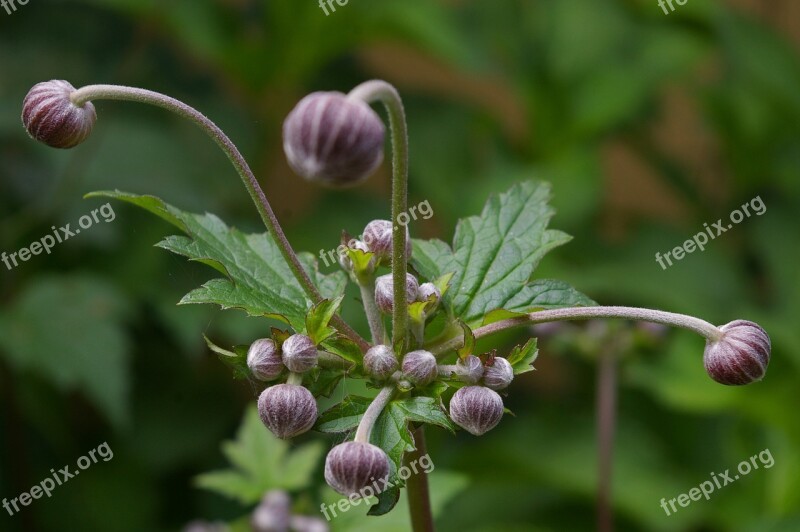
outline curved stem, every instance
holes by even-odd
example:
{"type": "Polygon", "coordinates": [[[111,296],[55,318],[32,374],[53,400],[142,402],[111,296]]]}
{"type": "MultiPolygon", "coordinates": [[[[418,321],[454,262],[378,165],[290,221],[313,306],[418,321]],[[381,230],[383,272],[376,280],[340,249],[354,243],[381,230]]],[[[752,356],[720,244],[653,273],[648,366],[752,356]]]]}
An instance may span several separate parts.
{"type": "MultiPolygon", "coordinates": [[[[428,481],[428,472],[424,469],[410,476],[406,483],[408,501],[412,527],[412,532],[433,532],[434,528],[433,516],[430,501],[428,481]]],[[[404,454],[404,466],[417,470],[412,466],[427,455],[424,425],[420,425],[413,433],[415,445],[415,450],[404,454]]]]}
{"type": "Polygon", "coordinates": [[[386,107],[389,117],[393,151],[392,206],[393,239],[392,266],[394,297],[392,318],[393,332],[393,344],[397,349],[405,350],[408,321],[406,290],[407,259],[406,254],[406,227],[398,222],[400,214],[407,212],[408,164],[408,137],[406,119],[402,101],[396,89],[386,81],[372,80],[355,87],[347,96],[369,103],[380,101],[386,107]]]}
{"type": "Polygon", "coordinates": [[[369,325],[373,344],[383,344],[385,333],[382,315],[375,302],[375,287],[374,275],[369,278],[358,282],[365,311],[369,325]]]}
{"type": "MultiPolygon", "coordinates": [[[[193,122],[209,135],[228,157],[241,178],[265,225],[275,240],[281,253],[294,275],[312,303],[317,304],[323,299],[300,262],[284,233],[267,198],[246,161],[236,146],[218,126],[199,111],[176,99],[156,92],[138,88],[113,85],[91,85],[80,88],[70,95],[71,102],[79,107],[92,100],[106,100],[129,101],[153,105],[170,111],[193,122]]],[[[357,343],[363,351],[368,347],[367,343],[337,315],[331,319],[339,329],[357,343]]]]}
{"type": "MultiPolygon", "coordinates": [[[[518,326],[558,321],[581,320],[603,318],[617,318],[658,323],[683,328],[694,332],[704,337],[711,342],[718,341],[722,335],[720,329],[712,324],[701,319],[686,315],[634,307],[596,306],[555,309],[531,313],[527,315],[503,320],[475,329],[473,333],[476,339],[518,326]]],[[[463,343],[463,335],[428,348],[429,351],[436,355],[461,347],[463,343]]]]}
{"type": "Polygon", "coordinates": [[[354,440],[357,442],[369,443],[371,432],[374,425],[377,419],[385,407],[391,399],[395,391],[395,385],[392,381],[391,385],[384,386],[367,409],[358,426],[354,440]]]}
{"type": "Polygon", "coordinates": [[[287,379],[286,384],[301,386],[303,379],[303,374],[294,372],[290,372],[287,379]]]}

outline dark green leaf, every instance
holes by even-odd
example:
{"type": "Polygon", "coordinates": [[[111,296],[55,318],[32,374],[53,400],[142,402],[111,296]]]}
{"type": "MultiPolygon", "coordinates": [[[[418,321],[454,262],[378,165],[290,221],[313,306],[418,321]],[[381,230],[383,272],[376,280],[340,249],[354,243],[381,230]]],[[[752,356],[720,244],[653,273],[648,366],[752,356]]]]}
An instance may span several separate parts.
{"type": "Polygon", "coordinates": [[[320,415],[315,426],[316,430],[327,433],[340,433],[347,432],[356,428],[361,418],[366,411],[372,399],[356,396],[349,395],[340,403],[327,410],[320,415]]]}
{"type": "Polygon", "coordinates": [[[247,353],[250,346],[238,346],[234,347],[234,351],[229,351],[222,348],[213,343],[207,336],[202,335],[207,345],[213,352],[217,354],[220,360],[232,369],[234,379],[246,379],[252,377],[251,371],[247,365],[247,353]]]}

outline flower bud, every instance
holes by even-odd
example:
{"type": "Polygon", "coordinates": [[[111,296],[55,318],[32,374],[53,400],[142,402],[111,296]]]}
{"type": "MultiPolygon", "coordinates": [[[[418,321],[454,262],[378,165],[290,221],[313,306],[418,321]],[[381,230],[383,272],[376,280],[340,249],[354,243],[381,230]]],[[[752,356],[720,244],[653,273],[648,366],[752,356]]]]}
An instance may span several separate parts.
{"type": "Polygon", "coordinates": [[[251,524],[254,532],[288,532],[290,524],[290,500],[289,496],[286,492],[279,490],[273,490],[266,493],[259,505],[255,509],[251,517],[251,524]]]}
{"type": "Polygon", "coordinates": [[[284,150],[292,170],[310,181],[329,186],[349,186],[359,183],[369,176],[382,162],[385,131],[382,121],[372,108],[363,101],[352,99],[339,92],[315,92],[302,99],[286,118],[283,127],[284,150]]]}
{"type": "Polygon", "coordinates": [[[265,426],[279,438],[287,439],[306,432],[313,426],[316,421],[318,413],[316,402],[310,391],[301,386],[289,384],[279,384],[265,389],[261,394],[258,401],[258,409],[260,417],[265,426]]]}
{"type": "Polygon", "coordinates": [[[450,417],[458,425],[474,435],[479,436],[489,431],[499,423],[504,411],[502,399],[498,393],[488,388],[479,386],[469,386],[458,389],[450,401],[450,417]]]}
{"type": "MultiPolygon", "coordinates": [[[[387,261],[391,259],[393,247],[393,224],[387,220],[373,220],[365,227],[362,237],[365,243],[375,255],[378,261],[387,261]]],[[[406,255],[409,259],[411,255],[411,242],[408,227],[406,226],[406,255]]]]}
{"type": "Polygon", "coordinates": [[[424,350],[418,350],[407,353],[404,357],[402,363],[402,371],[405,377],[414,384],[421,386],[426,385],[435,380],[438,375],[437,360],[433,354],[424,350]]]}
{"type": "Polygon", "coordinates": [[[329,532],[329,527],[327,523],[320,518],[307,516],[293,516],[291,519],[291,530],[294,532],[329,532]]]}
{"type": "Polygon", "coordinates": [[[96,121],[96,112],[92,103],[88,102],[79,107],[70,101],[70,96],[76,89],[68,81],[58,80],[52,80],[47,82],[37,83],[28,93],[23,102],[22,121],[25,128],[31,137],[52,147],[66,149],[74,147],[81,143],[89,136],[96,121]]]}
{"type": "Polygon", "coordinates": [[[456,373],[460,378],[463,381],[469,384],[476,384],[483,377],[484,371],[483,365],[480,359],[472,354],[463,359],[459,359],[456,364],[456,373]]]}
{"type": "Polygon", "coordinates": [[[282,345],[282,359],[285,366],[291,371],[297,373],[302,373],[311,369],[317,364],[318,354],[317,348],[313,341],[308,336],[301,334],[294,334],[285,340],[282,345]]]}
{"type": "Polygon", "coordinates": [[[381,481],[389,476],[390,470],[389,459],[385,452],[377,446],[364,442],[350,441],[336,446],[327,455],[324,472],[326,482],[336,491],[346,496],[357,495],[361,497],[376,495],[385,487],[381,481]]]}
{"type": "Polygon", "coordinates": [[[247,365],[257,380],[268,381],[276,379],[283,372],[284,367],[279,350],[276,344],[272,339],[266,338],[257,340],[251,344],[247,354],[247,365]]]}
{"type": "MultiPolygon", "coordinates": [[[[352,261],[347,252],[339,253],[338,256],[339,263],[344,270],[348,272],[353,271],[354,266],[352,261]]],[[[371,252],[369,248],[362,240],[353,239],[346,244],[349,249],[358,250],[366,253],[371,252]]],[[[374,267],[375,259],[374,258],[369,262],[368,273],[374,272],[374,267]]]]}
{"type": "MultiPolygon", "coordinates": [[[[388,274],[380,276],[376,279],[375,290],[375,302],[380,311],[386,314],[390,314],[393,309],[394,294],[393,285],[393,278],[392,274],[388,274]]],[[[406,274],[406,299],[408,303],[415,302],[418,288],[418,281],[412,274],[406,274]]]]}
{"type": "Polygon", "coordinates": [[[368,350],[364,356],[363,361],[364,368],[369,375],[375,378],[382,380],[386,379],[392,375],[398,369],[399,363],[394,353],[390,347],[385,345],[375,345],[368,350]]]}
{"type": "Polygon", "coordinates": [[[722,384],[729,385],[742,385],[751,383],[762,379],[766,372],[770,357],[771,347],[770,338],[764,329],[755,323],[744,320],[736,320],[721,327],[722,337],[715,342],[708,342],[704,352],[704,365],[707,372],[712,379],[722,384]]]}
{"type": "Polygon", "coordinates": [[[485,369],[483,377],[485,386],[494,390],[501,390],[506,388],[512,381],[514,377],[514,371],[508,360],[502,357],[493,357],[485,369]]]}
{"type": "Polygon", "coordinates": [[[426,303],[424,310],[425,312],[425,316],[429,316],[438,308],[441,297],[441,291],[432,283],[428,282],[420,285],[418,289],[417,298],[418,301],[426,303]]]}

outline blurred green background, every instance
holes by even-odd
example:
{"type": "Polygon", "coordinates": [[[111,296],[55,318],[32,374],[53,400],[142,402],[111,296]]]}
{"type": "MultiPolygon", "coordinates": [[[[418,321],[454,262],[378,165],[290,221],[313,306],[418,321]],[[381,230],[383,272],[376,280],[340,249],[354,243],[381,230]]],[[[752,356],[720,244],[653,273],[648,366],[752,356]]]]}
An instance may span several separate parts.
{"type": "MultiPolygon", "coordinates": [[[[231,135],[253,166],[296,248],[315,252],[336,246],[341,228],[357,234],[369,220],[388,216],[388,165],[362,187],[346,191],[322,191],[290,173],[281,151],[282,119],[302,96],[314,90],[347,90],[364,80],[379,76],[398,86],[406,102],[411,140],[410,205],[428,199],[436,215],[411,227],[412,236],[450,240],[457,218],[478,213],[488,195],[527,177],[552,181],[557,213],[552,225],[576,238],[547,257],[535,276],[563,278],[601,303],[645,306],[695,315],[720,324],[739,318],[758,321],[773,337],[773,359],[764,382],[736,389],[716,385],[702,371],[703,340],[682,331],[652,331],[621,324],[544,330],[536,372],[515,380],[506,402],[515,415],[481,439],[429,430],[434,489],[443,500],[436,517],[440,531],[592,530],[596,495],[595,395],[596,357],[609,346],[608,333],[623,337],[613,499],[618,530],[800,531],[800,221],[800,5],[792,0],[690,0],[666,16],[654,0],[381,0],[351,0],[328,16],[311,0],[102,0],[59,2],[36,0],[0,18],[0,249],[10,253],[101,205],[82,194],[108,188],[154,194],[185,210],[214,212],[234,226],[257,232],[259,219],[223,155],[195,127],[157,109],[111,102],[97,103],[99,121],[90,140],[72,152],[55,151],[28,139],[19,120],[21,101],[32,84],[49,79],[141,86],[173,95],[201,109],[231,135]],[[768,207],[664,272],[653,259],[758,195],[768,207]],[[775,461],[670,517],[658,505],[768,447],[775,461]]],[[[0,265],[0,497],[12,498],[107,440],[115,455],[13,516],[0,511],[0,529],[14,531],[102,530],[107,532],[178,530],[193,520],[239,520],[250,508],[193,485],[195,475],[228,466],[219,444],[234,437],[256,390],[232,376],[203,344],[202,333],[225,345],[249,342],[267,332],[267,322],[208,307],[175,307],[181,296],[213,275],[211,270],[152,247],[173,229],[135,208],[113,203],[116,217],[11,270],[0,265]]],[[[318,462],[310,485],[294,490],[298,511],[316,513],[324,484],[318,462]]],[[[394,530],[389,521],[368,521],[361,506],[333,529],[394,530]]],[[[345,301],[347,318],[359,320],[354,293],[345,301]]],[[[508,347],[531,330],[501,338],[508,347]]]]}

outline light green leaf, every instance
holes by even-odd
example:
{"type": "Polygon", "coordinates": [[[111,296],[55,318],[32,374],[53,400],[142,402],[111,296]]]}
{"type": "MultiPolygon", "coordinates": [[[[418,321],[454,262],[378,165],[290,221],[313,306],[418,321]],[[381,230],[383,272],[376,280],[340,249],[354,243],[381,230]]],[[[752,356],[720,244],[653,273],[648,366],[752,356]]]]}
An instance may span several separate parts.
{"type": "Polygon", "coordinates": [[[513,369],[515,375],[533,371],[533,363],[538,356],[537,342],[537,338],[531,338],[521,348],[516,345],[507,358],[513,369]]]}
{"type": "MultiPolygon", "coordinates": [[[[228,226],[213,214],[200,215],[184,212],[153,196],[143,196],[116,191],[93,192],[86,197],[107,197],[128,202],[150,211],[178,228],[189,236],[168,236],[158,246],[192,260],[206,264],[223,274],[224,278],[213,279],[184,296],[180,304],[213,303],[225,308],[239,308],[254,316],[272,317],[289,323],[297,330],[304,328],[306,314],[311,304],[282,255],[273,238],[266,233],[246,234],[228,226]]],[[[343,293],[346,277],[342,271],[327,276],[319,273],[314,257],[306,252],[297,256],[325,298],[335,299],[343,293]]]]}
{"type": "Polygon", "coordinates": [[[296,447],[290,454],[289,444],[272,435],[261,423],[256,407],[252,405],[247,410],[235,441],[226,442],[223,446],[223,452],[233,465],[231,469],[202,474],[195,478],[195,485],[238,500],[244,504],[251,504],[260,500],[264,493],[272,489],[295,490],[306,488],[312,481],[312,476],[324,452],[325,445],[321,442],[315,442],[296,447]]]}
{"type": "Polygon", "coordinates": [[[463,331],[463,346],[457,350],[459,358],[463,360],[473,353],[475,345],[475,338],[473,333],[470,327],[464,322],[459,320],[459,324],[463,331]]]}
{"type": "Polygon", "coordinates": [[[540,310],[582,306],[595,306],[597,303],[572,287],[567,283],[556,280],[543,279],[533,281],[525,286],[503,306],[505,310],[522,313],[528,313],[540,310]]]}
{"type": "Polygon", "coordinates": [[[324,300],[311,308],[306,317],[306,334],[318,345],[333,335],[336,331],[328,325],[331,319],[337,311],[342,301],[344,296],[340,296],[332,300],[324,300]]]}
{"type": "Polygon", "coordinates": [[[392,404],[403,412],[408,419],[414,422],[432,424],[446,429],[455,434],[455,427],[443,410],[438,401],[431,397],[418,396],[420,397],[412,397],[401,400],[394,401],[392,404]]]}
{"type": "MultiPolygon", "coordinates": [[[[548,204],[551,188],[545,183],[526,181],[513,186],[508,192],[490,197],[481,215],[460,220],[457,226],[452,248],[439,240],[424,241],[414,240],[413,265],[425,278],[435,279],[449,273],[454,273],[444,302],[456,316],[460,317],[470,326],[478,325],[486,314],[496,309],[506,308],[510,303],[514,305],[511,310],[522,308],[535,304],[544,287],[527,288],[531,277],[540,260],[548,251],[569,241],[570,237],[563,232],[546,229],[554,211],[548,204]]],[[[552,299],[543,299],[550,304],[552,299]]]]}

